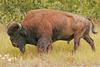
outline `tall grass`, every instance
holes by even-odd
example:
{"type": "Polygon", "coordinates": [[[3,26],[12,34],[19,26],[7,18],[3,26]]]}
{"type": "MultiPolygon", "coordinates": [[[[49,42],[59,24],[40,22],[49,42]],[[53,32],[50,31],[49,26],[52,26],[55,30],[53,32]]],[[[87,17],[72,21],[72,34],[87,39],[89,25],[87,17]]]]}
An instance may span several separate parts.
{"type": "Polygon", "coordinates": [[[5,33],[7,32],[0,32],[0,67],[83,67],[81,66],[86,67],[99,67],[100,65],[100,44],[99,46],[100,42],[100,27],[97,28],[98,34],[95,35],[91,34],[91,37],[94,39],[96,48],[96,52],[94,52],[92,51],[90,46],[83,40],[81,40],[81,44],[76,53],[72,55],[71,50],[72,52],[73,46],[73,41],[71,41],[70,45],[69,43],[68,45],[66,41],[58,41],[54,43],[53,44],[53,49],[50,53],[46,54],[46,53],[40,56],[37,52],[37,50],[35,46],[32,46],[27,44],[26,49],[26,50],[25,54],[21,54],[19,50],[20,49],[14,48],[11,44],[11,43],[9,39],[9,36],[5,33]]]}

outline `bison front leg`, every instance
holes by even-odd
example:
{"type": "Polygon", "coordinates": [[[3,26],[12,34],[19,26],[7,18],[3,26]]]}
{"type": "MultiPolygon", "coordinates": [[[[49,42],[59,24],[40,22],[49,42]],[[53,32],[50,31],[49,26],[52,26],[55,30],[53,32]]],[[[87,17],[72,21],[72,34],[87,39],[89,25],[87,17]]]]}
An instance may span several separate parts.
{"type": "Polygon", "coordinates": [[[41,37],[38,41],[37,47],[38,45],[38,51],[39,53],[48,52],[48,50],[53,46],[51,45],[52,41],[51,38],[43,37],[41,37]]]}
{"type": "Polygon", "coordinates": [[[21,53],[25,53],[25,47],[21,48],[20,49],[21,53]]]}

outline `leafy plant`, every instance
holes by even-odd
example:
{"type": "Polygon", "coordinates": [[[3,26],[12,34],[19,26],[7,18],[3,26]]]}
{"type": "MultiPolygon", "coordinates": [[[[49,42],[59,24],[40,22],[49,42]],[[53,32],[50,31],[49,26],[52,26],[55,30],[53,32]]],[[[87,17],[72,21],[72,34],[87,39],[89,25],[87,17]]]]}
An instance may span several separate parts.
{"type": "Polygon", "coordinates": [[[100,19],[100,6],[99,8],[100,1],[98,0],[0,0],[0,23],[7,23],[13,21],[22,21],[22,20],[24,17],[27,11],[34,9],[46,8],[49,9],[55,9],[65,11],[67,11],[83,15],[98,19],[99,17],[100,19]]]}

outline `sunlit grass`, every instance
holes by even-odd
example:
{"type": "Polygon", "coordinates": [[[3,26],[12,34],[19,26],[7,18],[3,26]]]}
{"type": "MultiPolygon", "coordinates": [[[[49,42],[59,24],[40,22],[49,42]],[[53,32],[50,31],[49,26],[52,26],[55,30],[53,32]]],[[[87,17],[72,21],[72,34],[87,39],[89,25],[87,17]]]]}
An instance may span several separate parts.
{"type": "Polygon", "coordinates": [[[100,62],[100,44],[99,46],[100,42],[100,27],[97,28],[98,34],[95,35],[91,34],[91,37],[94,39],[96,48],[96,52],[94,52],[92,51],[90,46],[82,39],[81,42],[81,44],[76,53],[77,54],[73,54],[73,56],[71,52],[73,49],[73,41],[69,42],[71,43],[69,44],[68,45],[66,41],[58,41],[54,43],[53,44],[53,50],[47,54],[47,53],[40,56],[37,51],[37,48],[34,46],[27,44],[26,49],[26,50],[25,54],[21,54],[18,48],[16,48],[12,46],[8,36],[6,33],[7,32],[1,32],[0,35],[0,67],[64,67],[69,66],[67,67],[78,66],[91,67],[91,65],[96,65],[93,67],[97,66],[99,67],[100,65],[99,66],[100,62]]]}

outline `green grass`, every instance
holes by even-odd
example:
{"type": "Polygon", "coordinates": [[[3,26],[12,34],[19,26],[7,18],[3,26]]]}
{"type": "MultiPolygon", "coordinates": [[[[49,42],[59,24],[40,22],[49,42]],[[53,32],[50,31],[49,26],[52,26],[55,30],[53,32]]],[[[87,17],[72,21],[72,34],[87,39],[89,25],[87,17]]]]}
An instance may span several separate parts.
{"type": "Polygon", "coordinates": [[[71,55],[73,54],[71,52],[73,48],[73,41],[71,41],[70,45],[69,43],[68,45],[66,41],[58,41],[54,43],[53,44],[53,49],[50,53],[46,54],[46,53],[40,56],[37,52],[37,48],[34,46],[28,45],[27,43],[26,50],[25,54],[21,54],[18,48],[15,48],[12,46],[8,36],[6,33],[7,32],[0,32],[0,56],[1,54],[0,59],[0,67],[70,67],[74,66],[78,67],[80,66],[89,67],[93,66],[92,67],[100,66],[100,56],[99,58],[100,54],[100,27],[97,28],[98,34],[95,35],[91,34],[91,37],[94,39],[96,48],[96,52],[94,52],[92,51],[90,46],[82,39],[81,42],[81,44],[76,53],[76,54],[71,55]]]}

